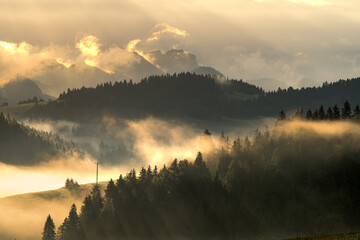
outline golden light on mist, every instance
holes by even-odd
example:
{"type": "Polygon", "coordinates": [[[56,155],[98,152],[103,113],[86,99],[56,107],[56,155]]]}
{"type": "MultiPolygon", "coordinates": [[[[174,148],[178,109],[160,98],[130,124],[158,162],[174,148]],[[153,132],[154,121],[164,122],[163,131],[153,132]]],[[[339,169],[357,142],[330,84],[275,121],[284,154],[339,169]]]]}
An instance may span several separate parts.
{"type": "Polygon", "coordinates": [[[136,45],[140,42],[142,41],[139,39],[133,39],[135,40],[131,40],[127,45],[127,51],[132,52],[136,51],[136,45]]]}
{"type": "Polygon", "coordinates": [[[97,37],[93,35],[88,35],[79,40],[81,41],[79,41],[76,45],[76,49],[77,47],[81,52],[84,55],[97,56],[100,52],[100,51],[99,47],[101,46],[97,37]]]}
{"type": "Polygon", "coordinates": [[[171,33],[177,36],[185,37],[189,34],[184,30],[182,30],[178,28],[172,26],[166,23],[162,23],[155,25],[155,26],[152,31],[153,31],[152,35],[148,38],[147,37],[147,41],[151,41],[158,40],[160,35],[164,33],[171,33]]]}
{"type": "Polygon", "coordinates": [[[147,54],[140,50],[136,48],[137,44],[141,42],[141,40],[139,39],[133,39],[135,40],[131,40],[127,45],[126,49],[130,52],[134,52],[141,56],[146,60],[151,63],[154,64],[154,59],[153,59],[147,54]]]}
{"type": "Polygon", "coordinates": [[[73,64],[69,61],[63,61],[63,59],[59,57],[57,58],[56,59],[57,63],[61,64],[67,68],[70,68],[73,64]]]}
{"type": "Polygon", "coordinates": [[[277,126],[275,130],[280,133],[284,132],[296,135],[297,134],[303,134],[307,132],[312,132],[324,136],[330,136],[348,134],[360,134],[360,127],[358,124],[348,121],[334,121],[336,122],[324,121],[319,122],[313,121],[309,121],[293,120],[293,121],[281,123],[277,126]]]}
{"type": "MultiPolygon", "coordinates": [[[[0,181],[2,182],[2,186],[0,190],[0,198],[11,195],[31,192],[35,192],[59,188],[64,186],[66,178],[72,178],[76,180],[81,184],[95,182],[96,165],[96,161],[90,157],[80,158],[72,155],[71,157],[58,159],[54,159],[48,162],[42,163],[36,166],[17,166],[0,163],[0,181]]],[[[100,165],[99,174],[99,181],[108,181],[110,178],[117,179],[121,173],[126,172],[128,168],[123,168],[111,166],[104,166],[100,165]]]]}
{"type": "MultiPolygon", "coordinates": [[[[152,42],[158,40],[159,40],[160,36],[163,34],[169,33],[175,36],[187,37],[188,33],[184,30],[177,28],[166,23],[159,23],[161,24],[157,24],[153,27],[151,35],[144,41],[147,42],[152,42]]],[[[161,69],[159,65],[155,64],[155,59],[151,55],[146,53],[139,49],[137,47],[138,44],[144,42],[140,39],[134,39],[129,42],[126,47],[127,51],[131,52],[135,52],[142,57],[152,64],[153,64],[159,69],[161,69]]]]}
{"type": "Polygon", "coordinates": [[[21,42],[20,44],[12,43],[13,42],[0,41],[0,46],[7,52],[13,55],[14,54],[29,55],[29,53],[32,47],[31,45],[25,42],[21,42]]]}

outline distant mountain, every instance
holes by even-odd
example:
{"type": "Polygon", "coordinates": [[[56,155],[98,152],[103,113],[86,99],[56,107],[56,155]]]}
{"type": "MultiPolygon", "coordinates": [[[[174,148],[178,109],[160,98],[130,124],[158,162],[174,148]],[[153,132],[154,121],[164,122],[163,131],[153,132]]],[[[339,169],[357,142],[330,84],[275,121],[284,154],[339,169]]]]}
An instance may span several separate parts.
{"type": "Polygon", "coordinates": [[[20,101],[24,100],[31,99],[35,96],[39,99],[47,100],[55,98],[46,94],[44,94],[37,84],[33,81],[29,79],[25,78],[18,78],[17,80],[11,81],[3,86],[4,87],[0,89],[0,105],[2,102],[6,102],[11,105],[16,104],[20,101]]]}
{"type": "Polygon", "coordinates": [[[15,119],[5,115],[0,112],[0,162],[15,165],[32,165],[44,161],[48,161],[55,157],[64,156],[67,154],[77,152],[78,154],[82,154],[81,150],[74,144],[63,140],[57,135],[45,132],[41,132],[19,123],[15,119]]]}
{"type": "Polygon", "coordinates": [[[168,73],[173,74],[171,73],[192,72],[200,75],[204,75],[208,74],[211,75],[215,75],[223,77],[224,75],[215,69],[211,67],[199,66],[195,55],[181,49],[172,49],[164,53],[160,51],[155,51],[147,53],[153,61],[153,64],[159,68],[163,73],[168,73]]]}
{"type": "MultiPolygon", "coordinates": [[[[122,64],[116,65],[112,68],[113,73],[100,68],[101,67],[89,66],[82,62],[78,62],[72,65],[67,67],[55,61],[49,61],[43,64],[40,70],[32,73],[31,77],[38,85],[44,93],[57,97],[59,93],[66,89],[79,88],[83,86],[88,87],[94,87],[98,84],[106,82],[110,82],[121,81],[125,79],[137,82],[146,77],[153,75],[169,74],[184,72],[194,72],[200,74],[206,74],[223,76],[224,75],[212,68],[199,66],[195,55],[180,49],[173,49],[166,52],[155,51],[144,53],[147,57],[145,58],[137,53],[132,53],[133,60],[127,64],[122,64]]],[[[1,92],[0,99],[1,101],[1,92]]]]}
{"type": "Polygon", "coordinates": [[[150,52],[148,53],[153,60],[153,64],[161,69],[163,73],[173,73],[188,72],[198,67],[196,56],[183,50],[172,49],[164,53],[160,51],[156,51],[150,52]]]}
{"type": "Polygon", "coordinates": [[[216,70],[217,69],[211,67],[207,67],[201,66],[196,68],[191,71],[192,72],[199,75],[207,75],[205,74],[211,75],[215,75],[220,77],[224,77],[224,75],[220,72],[216,70]]]}
{"type": "Polygon", "coordinates": [[[113,81],[118,78],[123,80],[127,76],[109,74],[103,71],[98,68],[89,66],[83,63],[79,63],[72,65],[68,68],[63,65],[53,61],[54,62],[49,62],[43,65],[43,68],[36,74],[31,77],[39,86],[42,90],[48,94],[58,97],[59,93],[65,89],[71,88],[78,88],[84,86],[95,86],[99,83],[109,81],[113,81]]]}

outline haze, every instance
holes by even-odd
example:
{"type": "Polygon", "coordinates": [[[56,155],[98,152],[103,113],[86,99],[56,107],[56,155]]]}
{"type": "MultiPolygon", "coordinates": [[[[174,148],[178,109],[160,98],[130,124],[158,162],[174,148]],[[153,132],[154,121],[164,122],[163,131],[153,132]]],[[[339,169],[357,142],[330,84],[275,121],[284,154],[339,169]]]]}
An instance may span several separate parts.
{"type": "MultiPolygon", "coordinates": [[[[325,81],[330,81],[357,76],[359,72],[359,35],[357,28],[360,18],[357,13],[360,6],[357,1],[323,0],[265,0],[215,1],[115,1],[111,0],[101,1],[72,1],[52,2],[42,0],[30,1],[0,1],[0,41],[16,44],[18,54],[28,54],[32,57],[23,57],[20,67],[13,69],[17,61],[5,61],[15,51],[0,51],[0,70],[3,74],[1,81],[5,82],[17,75],[34,75],[34,71],[40,71],[39,66],[34,66],[38,59],[53,59],[68,65],[80,60],[92,66],[96,66],[110,74],[114,68],[107,59],[111,56],[122,54],[117,61],[123,64],[133,61],[127,50],[131,50],[140,54],[144,51],[179,49],[195,54],[200,65],[215,67],[227,77],[241,79],[261,85],[267,89],[274,89],[278,87],[319,85],[325,81]],[[78,42],[85,36],[92,36],[92,40],[98,40],[99,52],[84,52],[78,42]],[[138,44],[136,49],[128,47],[134,39],[138,44]],[[173,29],[166,32],[160,29],[173,29]]],[[[150,58],[144,58],[151,62],[150,58]]]]}

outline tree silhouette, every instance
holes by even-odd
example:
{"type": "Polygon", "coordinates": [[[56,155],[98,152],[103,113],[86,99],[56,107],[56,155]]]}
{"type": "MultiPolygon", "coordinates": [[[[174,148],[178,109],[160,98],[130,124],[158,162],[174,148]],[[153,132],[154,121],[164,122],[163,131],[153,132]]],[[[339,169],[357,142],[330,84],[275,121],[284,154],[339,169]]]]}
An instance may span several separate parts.
{"type": "Polygon", "coordinates": [[[279,113],[278,120],[283,121],[281,120],[286,120],[286,115],[284,111],[282,109],[279,113]]]}
{"type": "Polygon", "coordinates": [[[341,110],[341,117],[344,119],[350,119],[351,117],[351,108],[350,103],[346,100],[344,103],[344,105],[342,109],[341,110]]]}
{"type": "Polygon", "coordinates": [[[42,235],[42,240],[56,240],[56,236],[55,227],[53,220],[49,214],[47,218],[45,223],[44,228],[42,235]]]}
{"type": "Polygon", "coordinates": [[[332,120],[334,119],[334,115],[333,111],[331,107],[329,107],[327,111],[327,116],[326,114],[327,119],[332,120]]]}
{"type": "Polygon", "coordinates": [[[337,105],[336,103],[335,106],[333,108],[334,119],[337,120],[341,118],[340,110],[337,105]]]}
{"type": "Polygon", "coordinates": [[[306,118],[307,120],[311,120],[313,118],[313,114],[311,109],[309,109],[306,114],[306,118]]]}
{"type": "Polygon", "coordinates": [[[324,120],[326,115],[324,109],[323,105],[321,105],[319,109],[319,113],[318,111],[319,116],[319,120],[324,120]]]}
{"type": "Polygon", "coordinates": [[[79,240],[86,239],[83,230],[81,226],[79,217],[77,213],[76,205],[74,204],[73,203],[70,210],[67,218],[65,218],[63,223],[59,228],[59,240],[79,240]]]}
{"type": "Polygon", "coordinates": [[[360,109],[358,104],[357,104],[354,110],[354,116],[356,120],[360,120],[360,109]]]}

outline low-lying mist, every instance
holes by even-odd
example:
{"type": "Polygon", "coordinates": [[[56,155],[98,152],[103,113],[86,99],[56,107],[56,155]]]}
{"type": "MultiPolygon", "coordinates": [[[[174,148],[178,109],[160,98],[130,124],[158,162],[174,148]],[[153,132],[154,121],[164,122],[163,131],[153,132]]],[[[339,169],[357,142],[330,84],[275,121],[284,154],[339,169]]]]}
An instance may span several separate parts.
{"type": "MultiPolygon", "coordinates": [[[[126,151],[132,151],[129,159],[107,163],[105,158],[100,159],[100,180],[118,179],[120,173],[124,175],[134,168],[138,171],[140,167],[169,165],[173,158],[193,160],[197,151],[202,151],[209,167],[218,168],[220,177],[229,190],[237,196],[247,210],[257,222],[258,226],[266,236],[286,236],[296,231],[304,233],[308,227],[309,232],[328,230],[333,226],[333,231],[342,230],[353,230],[354,224],[348,224],[343,218],[347,216],[352,217],[353,211],[333,209],[333,201],[341,200],[345,196],[329,197],[326,185],[335,183],[340,186],[336,174],[346,174],[348,168],[341,165],[350,159],[356,166],[354,156],[360,156],[360,124],[350,121],[279,121],[269,130],[256,131],[244,125],[228,133],[229,139],[219,137],[219,129],[210,136],[199,129],[188,125],[152,118],[133,121],[106,117],[90,127],[67,122],[47,122],[43,123],[27,122],[33,127],[43,130],[57,132],[65,138],[81,142],[83,146],[92,146],[100,152],[101,144],[123,144],[126,151]],[[312,211],[320,215],[314,219],[308,207],[316,207],[312,211]],[[244,138],[250,130],[255,134],[248,139],[244,138]],[[316,226],[311,224],[323,218],[324,222],[316,226]],[[297,221],[290,221],[291,216],[297,216],[297,221]],[[224,150],[229,157],[224,158],[224,150]],[[318,204],[322,205],[321,209],[317,209],[318,204]],[[340,218],[335,220],[331,217],[336,216],[340,218]],[[224,162],[229,166],[224,168],[224,162]],[[241,139],[234,138],[240,135],[241,139]],[[321,204],[326,200],[326,205],[321,204]],[[279,179],[287,179],[285,182],[279,179]],[[273,215],[274,210],[277,214],[273,215]]],[[[74,178],[80,183],[94,182],[97,158],[89,153],[81,158],[75,156],[64,159],[55,159],[33,166],[22,167],[0,164],[0,180],[3,184],[0,190],[2,196],[23,192],[45,190],[62,187],[67,177],[74,178]]],[[[66,215],[72,202],[77,203],[78,211],[81,206],[81,199],[70,197],[63,199],[52,198],[51,200],[39,199],[33,197],[32,201],[16,201],[12,198],[1,199],[0,210],[10,217],[0,220],[0,237],[5,238],[38,239],[46,216],[50,213],[58,226],[66,215]]],[[[350,188],[354,183],[348,182],[350,188]]],[[[351,179],[346,177],[344,181],[351,179]]]]}
{"type": "MultiPolygon", "coordinates": [[[[192,159],[197,151],[204,151],[200,145],[200,139],[205,129],[209,129],[212,134],[218,137],[223,129],[231,137],[251,135],[259,126],[263,128],[266,125],[270,127],[274,125],[274,119],[262,119],[250,121],[241,121],[227,125],[219,123],[215,124],[210,124],[206,122],[198,124],[190,124],[183,122],[172,120],[167,120],[151,117],[135,120],[124,119],[108,116],[93,120],[91,123],[82,124],[66,121],[34,121],[26,120],[24,123],[36,129],[59,134],[62,138],[76,142],[94,158],[100,161],[102,165],[125,166],[129,168],[151,165],[162,165],[175,158],[184,159],[192,159]]],[[[217,137],[213,139],[216,141],[217,137]]]]}
{"type": "MultiPolygon", "coordinates": [[[[32,166],[17,166],[0,163],[0,180],[2,184],[0,191],[0,198],[17,194],[42,191],[63,187],[66,178],[73,178],[81,184],[95,182],[96,162],[100,161],[99,172],[99,181],[105,181],[118,178],[120,174],[125,175],[130,169],[157,165],[160,169],[164,164],[168,165],[175,158],[193,160],[199,150],[205,154],[213,151],[218,142],[218,137],[222,129],[211,128],[211,141],[204,140],[204,128],[175,121],[168,121],[151,117],[137,120],[129,120],[110,117],[105,117],[86,125],[67,121],[48,121],[38,122],[27,120],[22,123],[39,130],[59,134],[62,138],[79,144],[86,152],[82,157],[74,154],[68,156],[52,158],[32,166]]],[[[39,239],[45,217],[50,213],[56,223],[61,223],[66,215],[72,202],[76,202],[79,211],[82,199],[77,199],[70,196],[64,199],[58,199],[54,196],[51,200],[34,197],[30,199],[20,196],[1,199],[0,210],[10,217],[0,221],[0,238],[4,239],[17,237],[23,239],[39,239]]],[[[230,136],[240,135],[245,136],[254,132],[256,128],[254,124],[266,122],[271,124],[271,119],[250,124],[246,122],[242,123],[240,127],[233,126],[230,136]]]]}

